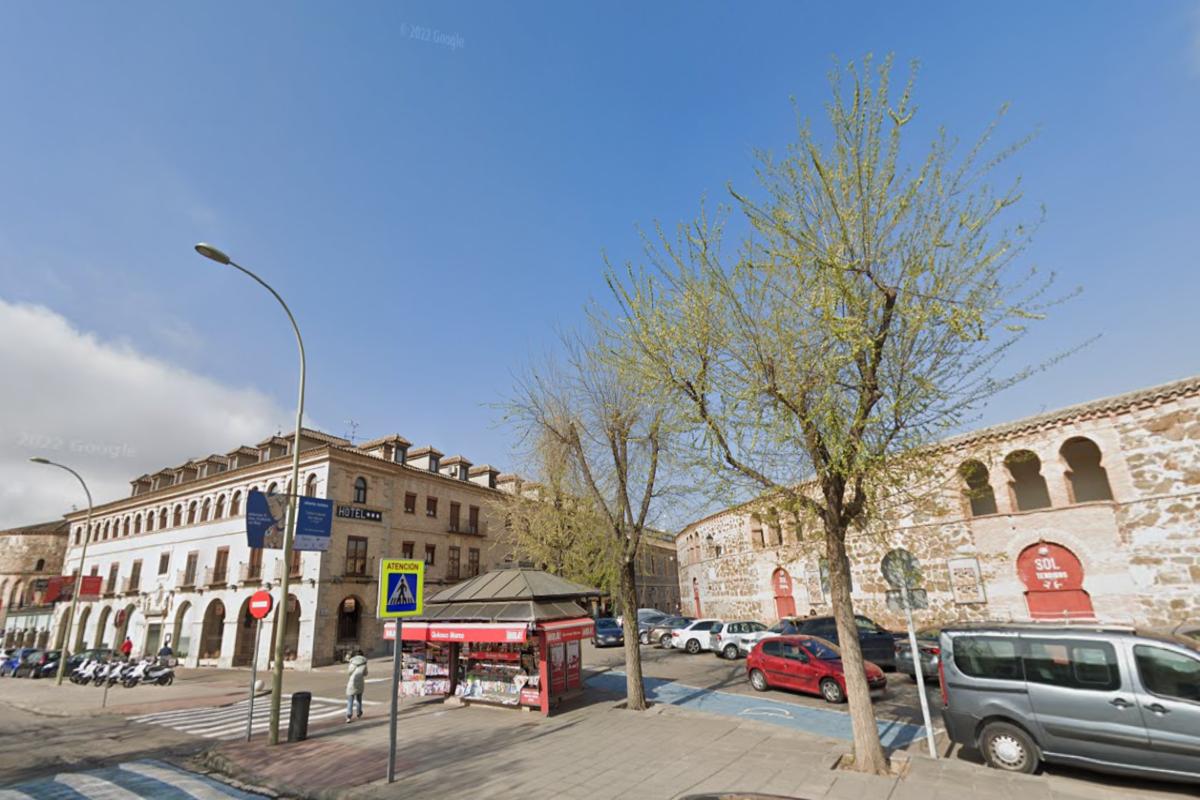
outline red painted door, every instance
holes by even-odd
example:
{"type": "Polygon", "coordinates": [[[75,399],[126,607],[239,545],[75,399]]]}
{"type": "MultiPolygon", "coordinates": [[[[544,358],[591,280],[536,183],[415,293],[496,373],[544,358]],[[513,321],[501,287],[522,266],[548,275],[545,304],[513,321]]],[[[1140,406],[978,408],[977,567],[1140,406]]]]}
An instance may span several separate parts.
{"type": "Polygon", "coordinates": [[[1095,615],[1090,596],[1083,588],[1084,574],[1081,562],[1073,552],[1064,546],[1047,542],[1041,542],[1024,549],[1017,558],[1017,572],[1027,590],[1025,594],[1030,616],[1038,620],[1079,620],[1094,619],[1095,615]]]}
{"type": "Polygon", "coordinates": [[[776,615],[778,619],[795,616],[796,612],[795,602],[792,592],[792,581],[787,571],[779,567],[773,574],[772,579],[776,611],[776,615]]]}

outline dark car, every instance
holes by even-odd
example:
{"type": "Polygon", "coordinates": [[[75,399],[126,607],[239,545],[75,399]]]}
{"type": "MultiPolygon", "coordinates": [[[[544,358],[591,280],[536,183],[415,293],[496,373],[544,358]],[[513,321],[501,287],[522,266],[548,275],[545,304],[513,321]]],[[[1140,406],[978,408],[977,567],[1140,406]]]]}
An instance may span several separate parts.
{"type": "Polygon", "coordinates": [[[672,617],[659,623],[649,631],[648,637],[648,641],[654,643],[663,648],[670,648],[671,644],[672,632],[687,626],[693,622],[695,618],[685,617],[672,617]]]}
{"type": "Polygon", "coordinates": [[[13,677],[27,677],[34,678],[51,677],[56,673],[58,664],[61,654],[61,650],[43,650],[37,649],[29,652],[16,669],[13,677]]]}
{"type": "Polygon", "coordinates": [[[65,673],[69,674],[86,661],[91,660],[96,660],[107,661],[111,659],[115,656],[115,651],[110,648],[92,648],[70,656],[65,667],[65,673]]]}
{"type": "Polygon", "coordinates": [[[594,631],[592,641],[594,646],[598,647],[624,645],[623,628],[617,623],[616,619],[609,617],[601,617],[594,620],[594,631]]]}
{"type": "MultiPolygon", "coordinates": [[[[856,615],[860,644],[864,659],[878,665],[885,669],[895,669],[895,635],[864,616],[856,615]]],[[[835,644],[839,643],[834,616],[790,617],[782,619],[768,631],[768,635],[803,635],[819,637],[835,644]]]]}
{"type": "MultiPolygon", "coordinates": [[[[926,681],[937,681],[939,672],[940,648],[939,637],[941,628],[927,628],[915,632],[920,659],[920,671],[926,681]]],[[[915,682],[917,678],[917,668],[914,664],[911,651],[911,645],[907,635],[897,634],[894,647],[896,671],[907,675],[915,682]]]]}
{"type": "Polygon", "coordinates": [[[15,677],[15,672],[24,660],[26,656],[35,651],[37,648],[26,647],[13,649],[2,663],[0,663],[0,676],[6,676],[15,677]]]}
{"type": "MultiPolygon", "coordinates": [[[[747,658],[747,676],[754,689],[761,691],[776,687],[789,689],[822,696],[829,703],[840,703],[845,701],[847,693],[841,653],[835,645],[820,638],[809,636],[776,636],[761,641],[754,646],[747,658]]],[[[887,681],[882,671],[874,663],[866,662],[864,667],[869,688],[873,692],[882,692],[886,687],[887,681]]]]}

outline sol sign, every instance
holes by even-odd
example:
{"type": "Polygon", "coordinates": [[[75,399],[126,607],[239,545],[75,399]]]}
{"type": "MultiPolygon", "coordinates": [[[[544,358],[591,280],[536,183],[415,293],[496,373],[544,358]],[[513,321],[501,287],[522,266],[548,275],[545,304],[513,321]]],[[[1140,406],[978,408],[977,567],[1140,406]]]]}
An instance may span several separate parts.
{"type": "Polygon", "coordinates": [[[249,612],[252,617],[260,620],[266,617],[271,611],[273,604],[273,597],[268,591],[260,590],[252,595],[249,601],[249,612]]]}
{"type": "Polygon", "coordinates": [[[1018,557],[1017,568],[1020,579],[1030,591],[1070,591],[1082,589],[1084,572],[1081,562],[1075,554],[1063,546],[1052,543],[1040,543],[1025,549],[1018,557]]]}

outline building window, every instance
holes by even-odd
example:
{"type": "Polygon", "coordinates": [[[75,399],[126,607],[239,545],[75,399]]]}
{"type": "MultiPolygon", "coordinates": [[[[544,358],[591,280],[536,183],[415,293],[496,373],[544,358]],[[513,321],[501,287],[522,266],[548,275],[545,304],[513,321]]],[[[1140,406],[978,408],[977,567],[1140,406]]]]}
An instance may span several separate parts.
{"type": "Polygon", "coordinates": [[[203,502],[199,521],[203,522],[211,520],[211,498],[206,498],[203,502]]]}
{"type": "Polygon", "coordinates": [[[268,485],[266,492],[268,495],[277,493],[278,486],[277,482],[273,482],[268,485]]]}
{"type": "Polygon", "coordinates": [[[1036,454],[1028,450],[1020,450],[1009,454],[1005,459],[1005,464],[1011,476],[1010,485],[1016,508],[1021,511],[1051,507],[1051,503],[1045,479],[1040,472],[1040,460],[1036,454]]]}
{"type": "Polygon", "coordinates": [[[468,554],[467,577],[473,577],[479,575],[480,559],[480,552],[479,548],[470,548],[468,554]]]}
{"type": "Polygon", "coordinates": [[[247,580],[257,580],[261,578],[262,570],[262,562],[263,548],[251,548],[249,552],[249,560],[247,566],[247,580]]]}
{"type": "Polygon", "coordinates": [[[404,501],[404,512],[410,514],[415,514],[415,512],[417,501],[417,495],[414,493],[406,493],[404,501]]]}
{"type": "Polygon", "coordinates": [[[305,495],[309,497],[315,497],[317,492],[317,476],[313,474],[308,476],[306,483],[305,495]]]}
{"type": "Polygon", "coordinates": [[[411,541],[404,541],[402,544],[402,558],[407,559],[414,559],[415,543],[411,541]]]}
{"type": "Polygon", "coordinates": [[[190,525],[197,523],[197,503],[194,501],[189,504],[187,512],[187,524],[190,525]]]}
{"type": "Polygon", "coordinates": [[[108,575],[105,593],[111,595],[115,593],[119,570],[119,563],[111,563],[108,575]]]}
{"type": "Polygon", "coordinates": [[[74,539],[74,543],[77,547],[81,542],[81,538],[82,528],[77,527],[75,533],[74,539]]]}
{"type": "Polygon", "coordinates": [[[430,544],[425,545],[425,564],[432,567],[435,563],[436,555],[436,545],[430,544]]]}
{"type": "Polygon", "coordinates": [[[479,534],[479,507],[475,506],[469,506],[468,519],[468,533],[475,534],[479,534]]]}
{"type": "Polygon", "coordinates": [[[367,504],[367,482],[365,478],[360,476],[355,480],[354,489],[354,498],[353,502],[357,504],[367,504]]]}
{"type": "Polygon", "coordinates": [[[446,577],[450,580],[458,580],[460,572],[460,548],[456,546],[449,546],[448,551],[447,570],[446,577]]]}
{"type": "Polygon", "coordinates": [[[236,491],[232,496],[230,508],[230,515],[234,517],[238,516],[240,513],[241,491],[236,491]]]}
{"type": "Polygon", "coordinates": [[[449,505],[449,532],[459,532],[460,516],[460,504],[456,502],[451,502],[449,505]]]}
{"type": "Polygon", "coordinates": [[[438,500],[436,497],[428,496],[426,502],[426,513],[427,517],[437,517],[437,510],[438,500]]]}
{"type": "Polygon", "coordinates": [[[959,467],[959,473],[966,485],[965,494],[969,502],[972,517],[984,516],[998,513],[993,489],[990,484],[988,469],[979,460],[968,460],[959,467]]]}
{"type": "Polygon", "coordinates": [[[223,494],[216,499],[215,508],[214,519],[220,519],[224,518],[225,504],[225,498],[223,494]]]}
{"type": "Polygon", "coordinates": [[[169,568],[170,555],[170,551],[166,551],[160,554],[160,557],[158,569],[158,575],[163,575],[167,573],[169,568]]]}
{"type": "Polygon", "coordinates": [[[431,454],[430,459],[429,471],[435,473],[439,471],[440,467],[440,457],[431,454]]]}
{"type": "Polygon", "coordinates": [[[165,529],[168,524],[168,512],[165,508],[160,511],[158,529],[165,529]]]}
{"type": "Polygon", "coordinates": [[[368,540],[364,537],[348,536],[345,569],[345,574],[355,576],[365,576],[367,572],[367,548],[368,540]]]}
{"type": "Polygon", "coordinates": [[[35,563],[35,567],[34,571],[39,572],[43,571],[45,567],[45,559],[39,558],[35,563]]]}
{"type": "Polygon", "coordinates": [[[183,509],[182,505],[177,505],[174,510],[173,519],[173,527],[181,527],[183,523],[183,509]]]}
{"type": "Polygon", "coordinates": [[[129,589],[131,592],[140,590],[140,577],[142,565],[141,559],[133,561],[129,582],[129,589]]]}
{"type": "Polygon", "coordinates": [[[133,531],[134,535],[140,534],[142,530],[142,519],[141,515],[137,515],[139,516],[135,516],[133,523],[133,531]]]}
{"type": "Polygon", "coordinates": [[[216,584],[226,583],[227,574],[229,547],[222,547],[217,550],[213,571],[212,582],[216,584]]]}
{"type": "Polygon", "coordinates": [[[1105,468],[1101,464],[1102,457],[1099,448],[1092,440],[1082,437],[1074,437],[1065,442],[1060,450],[1060,454],[1069,466],[1066,472],[1072,501],[1078,503],[1113,500],[1113,496],[1105,468]]]}
{"type": "Polygon", "coordinates": [[[300,577],[302,569],[301,556],[302,551],[298,550],[293,550],[289,577],[300,577]]]}
{"type": "Polygon", "coordinates": [[[198,553],[194,551],[187,554],[185,571],[182,586],[191,587],[195,585],[198,559],[198,553]]]}
{"type": "Polygon", "coordinates": [[[131,529],[131,520],[129,517],[125,517],[123,524],[123,536],[129,536],[131,529]]]}

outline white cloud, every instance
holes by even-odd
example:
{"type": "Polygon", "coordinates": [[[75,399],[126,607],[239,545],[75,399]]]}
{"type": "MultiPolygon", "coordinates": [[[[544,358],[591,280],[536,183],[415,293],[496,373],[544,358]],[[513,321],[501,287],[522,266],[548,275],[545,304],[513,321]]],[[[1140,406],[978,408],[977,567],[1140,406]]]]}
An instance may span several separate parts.
{"type": "Polygon", "coordinates": [[[85,502],[81,489],[67,472],[29,463],[31,456],[43,456],[75,468],[87,481],[97,504],[129,495],[129,479],[217,451],[223,453],[240,444],[254,443],[281,428],[288,428],[291,414],[259,391],[234,388],[138,352],[128,344],[105,342],[72,326],[64,317],[42,306],[11,304],[0,298],[0,510],[0,528],[54,519],[85,502]]]}

